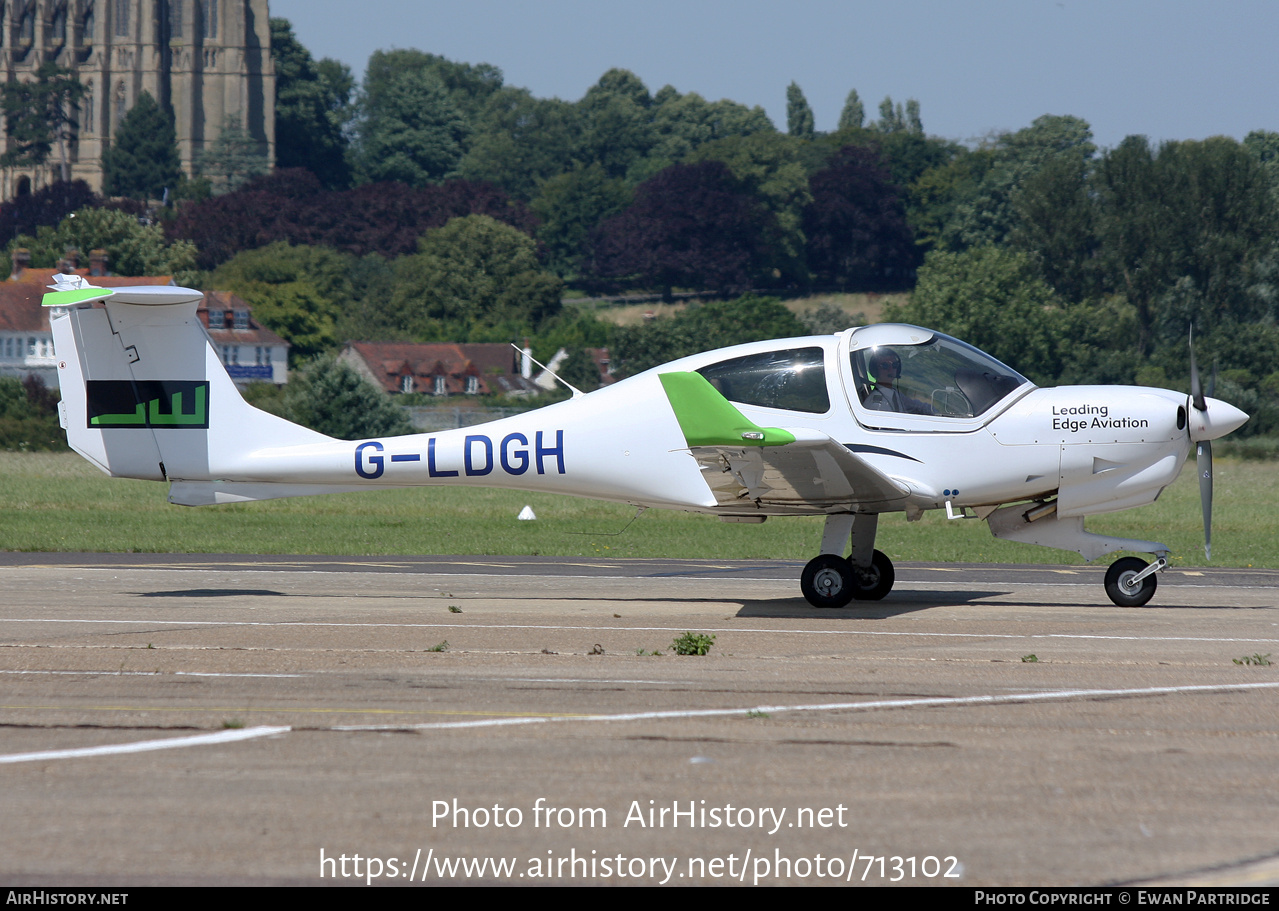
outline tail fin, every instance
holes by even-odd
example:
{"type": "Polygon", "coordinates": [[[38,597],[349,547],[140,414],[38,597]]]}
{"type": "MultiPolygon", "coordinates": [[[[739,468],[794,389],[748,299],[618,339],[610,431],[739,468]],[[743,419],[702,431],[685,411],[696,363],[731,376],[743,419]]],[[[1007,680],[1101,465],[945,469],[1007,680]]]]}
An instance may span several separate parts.
{"type": "Polygon", "coordinates": [[[328,438],[246,404],[222,365],[197,314],[201,292],[167,285],[108,289],[92,287],[77,276],[58,276],[57,290],[44,296],[43,306],[56,308],[51,317],[62,397],[60,418],[72,448],[111,476],[157,480],[210,481],[224,476],[218,471],[249,449],[326,442],[328,438]]]}

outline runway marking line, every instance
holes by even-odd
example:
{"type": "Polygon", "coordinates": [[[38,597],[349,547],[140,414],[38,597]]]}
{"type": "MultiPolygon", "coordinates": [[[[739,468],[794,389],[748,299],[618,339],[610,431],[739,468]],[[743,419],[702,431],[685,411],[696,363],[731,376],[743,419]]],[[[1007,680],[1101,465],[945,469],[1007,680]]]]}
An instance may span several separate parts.
{"type": "MultiPolygon", "coordinates": [[[[0,674],[25,675],[79,675],[102,676],[137,676],[154,677],[161,676],[160,672],[108,670],[20,670],[0,669],[0,674]]],[[[199,677],[228,678],[258,678],[279,679],[302,678],[310,675],[303,674],[279,673],[234,673],[175,671],[164,675],[199,677]]]]}
{"type": "Polygon", "coordinates": [[[1256,683],[1176,686],[1110,690],[1103,689],[1051,691],[1032,693],[959,697],[926,697],[843,703],[829,703],[802,705],[762,705],[748,708],[664,711],[585,716],[558,716],[459,722],[434,722],[394,728],[376,725],[360,726],[335,726],[331,730],[344,731],[411,730],[438,730],[508,726],[555,722],[607,722],[743,716],[753,712],[773,713],[826,711],[841,712],[889,709],[995,705],[1092,698],[1132,697],[1279,688],[1279,681],[1256,683]]]}
{"type": "Polygon", "coordinates": [[[586,714],[543,712],[506,712],[486,710],[401,709],[350,708],[342,707],[287,707],[255,706],[250,709],[239,707],[216,707],[109,705],[48,705],[0,704],[0,710],[98,712],[124,712],[147,713],[172,712],[234,714],[250,711],[262,714],[333,714],[380,715],[477,716],[519,719],[528,718],[588,718],[593,716],[586,714]]]}
{"type": "Polygon", "coordinates": [[[214,733],[113,745],[32,752],[6,755],[0,755],[0,764],[105,756],[235,742],[289,732],[291,728],[287,726],[259,726],[259,727],[221,731],[214,733]]]}
{"type": "MultiPolygon", "coordinates": [[[[688,629],[688,624],[673,626],[586,626],[554,624],[486,624],[465,622],[445,623],[409,623],[326,621],[279,621],[110,619],[0,618],[0,623],[135,624],[145,628],[139,632],[152,632],[154,626],[200,627],[210,630],[225,627],[278,627],[295,628],[318,627],[349,628],[530,630],[545,631],[617,632],[678,632],[688,629]]],[[[801,635],[886,636],[929,638],[963,638],[1019,640],[1052,639],[1070,639],[1157,642],[1279,643],[1279,639],[1251,637],[1206,637],[1056,633],[1022,634],[997,633],[927,632],[900,630],[828,629],[806,629],[763,627],[700,627],[708,633],[752,633],[801,635]]],[[[0,647],[32,647],[31,643],[0,642],[0,647]]],[[[61,646],[39,645],[43,648],[63,647],[78,648],[98,646],[61,646]]]]}
{"type": "MultiPolygon", "coordinates": [[[[1093,698],[1131,697],[1270,689],[1279,688],[1279,681],[1268,682],[1116,689],[1077,689],[1014,694],[958,697],[923,697],[856,702],[789,705],[761,705],[750,708],[658,711],[599,715],[528,715],[459,722],[438,722],[409,725],[339,725],[322,729],[337,732],[450,730],[560,722],[615,722],[744,716],[753,712],[775,713],[792,712],[840,712],[959,706],[983,706],[1093,698]]],[[[0,764],[102,756],[232,742],[294,731],[292,726],[259,726],[251,728],[184,737],[103,746],[0,755],[0,764]]]]}

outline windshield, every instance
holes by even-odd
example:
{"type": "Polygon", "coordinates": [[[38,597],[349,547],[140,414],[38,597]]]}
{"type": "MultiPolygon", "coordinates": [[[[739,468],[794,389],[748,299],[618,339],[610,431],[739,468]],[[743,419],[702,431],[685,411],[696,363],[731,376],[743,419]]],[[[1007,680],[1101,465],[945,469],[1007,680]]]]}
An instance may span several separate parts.
{"type": "Polygon", "coordinates": [[[961,418],[979,416],[1011,392],[1028,382],[1024,377],[972,346],[940,334],[934,334],[927,343],[912,345],[880,345],[851,352],[851,366],[858,395],[864,407],[873,410],[961,418]]]}

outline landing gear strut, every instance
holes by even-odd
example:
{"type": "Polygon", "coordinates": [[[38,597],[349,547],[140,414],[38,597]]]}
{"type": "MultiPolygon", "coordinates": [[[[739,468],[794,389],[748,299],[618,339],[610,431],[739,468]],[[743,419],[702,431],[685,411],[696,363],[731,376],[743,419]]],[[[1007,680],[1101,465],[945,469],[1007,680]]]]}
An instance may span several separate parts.
{"type": "Polygon", "coordinates": [[[821,608],[842,608],[853,600],[879,600],[886,596],[894,584],[895,574],[891,559],[873,547],[877,525],[877,514],[862,515],[828,515],[823,536],[822,553],[806,565],[801,576],[801,590],[811,605],[821,608]],[[852,537],[852,555],[846,559],[842,555],[846,542],[852,537]]]}
{"type": "Polygon", "coordinates": [[[1121,607],[1139,607],[1149,602],[1157,587],[1156,573],[1163,571],[1168,565],[1169,548],[1161,543],[1093,534],[1084,530],[1084,518],[1080,516],[1063,518],[1056,514],[1056,501],[1039,501],[1031,507],[1024,503],[1001,507],[988,516],[989,527],[996,537],[1074,551],[1090,562],[1106,554],[1121,550],[1154,554],[1156,559],[1148,564],[1139,558],[1127,557],[1114,561],[1105,575],[1105,590],[1112,602],[1121,607]]]}

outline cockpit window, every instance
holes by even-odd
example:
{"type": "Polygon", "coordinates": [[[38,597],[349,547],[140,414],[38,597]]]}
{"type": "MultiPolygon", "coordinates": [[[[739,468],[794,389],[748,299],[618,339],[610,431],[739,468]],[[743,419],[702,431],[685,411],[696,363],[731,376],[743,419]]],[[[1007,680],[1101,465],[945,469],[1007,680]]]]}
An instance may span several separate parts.
{"type": "Polygon", "coordinates": [[[850,356],[856,390],[864,407],[874,410],[962,418],[979,416],[1007,395],[1027,382],[1025,378],[977,349],[951,338],[939,334],[923,345],[882,345],[853,351],[850,356]]]}
{"type": "Polygon", "coordinates": [[[825,414],[830,408],[822,347],[773,351],[726,360],[698,370],[727,400],[744,404],[818,414],[825,414]]]}

